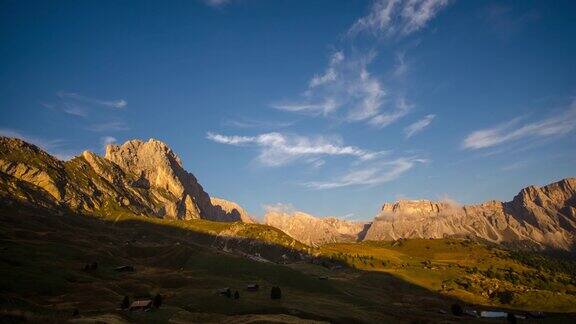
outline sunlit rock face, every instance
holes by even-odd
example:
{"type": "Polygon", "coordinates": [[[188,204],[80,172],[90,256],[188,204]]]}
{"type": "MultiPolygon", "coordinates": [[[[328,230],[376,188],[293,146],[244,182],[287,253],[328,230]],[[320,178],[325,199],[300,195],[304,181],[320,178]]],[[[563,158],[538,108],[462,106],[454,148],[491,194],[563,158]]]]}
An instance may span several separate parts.
{"type": "Polygon", "coordinates": [[[468,236],[481,238],[493,242],[530,242],[543,247],[566,249],[572,249],[575,241],[576,227],[576,178],[569,178],[540,188],[532,186],[525,188],[510,202],[491,201],[477,205],[459,206],[446,202],[436,202],[425,200],[402,200],[392,204],[385,203],[366,234],[365,240],[393,240],[401,238],[440,238],[454,236],[468,236]]]}
{"type": "Polygon", "coordinates": [[[255,223],[251,216],[240,206],[237,203],[220,198],[210,197],[212,205],[218,208],[221,208],[222,212],[221,214],[225,216],[228,219],[239,220],[245,223],[255,223]]]}
{"type": "Polygon", "coordinates": [[[165,143],[152,139],[146,142],[139,140],[131,140],[121,145],[107,145],[105,158],[86,150],[79,156],[67,161],[60,161],[33,145],[17,139],[0,137],[0,172],[6,176],[2,177],[4,188],[1,193],[5,199],[32,200],[31,196],[24,197],[18,187],[21,180],[48,194],[55,203],[80,212],[106,212],[120,208],[134,213],[157,217],[189,220],[194,219],[204,219],[222,221],[251,221],[244,210],[237,204],[220,199],[213,202],[194,176],[186,171],[177,155],[165,143]]]}
{"type": "Polygon", "coordinates": [[[277,228],[296,239],[304,243],[315,246],[322,244],[340,242],[352,242],[361,239],[368,224],[342,220],[330,217],[322,218],[318,218],[302,212],[289,212],[273,210],[267,212],[264,219],[264,223],[277,228]]]}

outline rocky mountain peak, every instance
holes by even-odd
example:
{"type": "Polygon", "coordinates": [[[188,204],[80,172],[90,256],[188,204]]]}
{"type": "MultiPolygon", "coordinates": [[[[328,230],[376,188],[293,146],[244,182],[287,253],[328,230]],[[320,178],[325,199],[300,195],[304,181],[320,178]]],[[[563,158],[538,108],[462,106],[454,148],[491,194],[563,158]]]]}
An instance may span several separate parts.
{"type": "Polygon", "coordinates": [[[355,241],[364,237],[364,233],[367,228],[367,223],[363,223],[343,220],[332,217],[319,218],[303,212],[295,211],[269,210],[264,217],[264,223],[268,225],[273,226],[283,231],[287,234],[300,241],[310,245],[317,245],[326,243],[355,241]]]}
{"type": "MultiPolygon", "coordinates": [[[[239,221],[250,219],[239,206],[230,202],[222,206],[212,204],[209,196],[191,173],[184,170],[180,158],[163,142],[153,139],[147,141],[130,140],[120,145],[107,145],[105,158],[86,150],[79,156],[66,162],[60,161],[34,145],[12,138],[0,137],[0,172],[7,175],[6,181],[23,181],[33,185],[49,194],[58,202],[72,209],[84,212],[93,212],[115,203],[134,213],[160,217],[187,219],[195,219],[199,218],[222,221],[239,221]]],[[[12,193],[6,193],[6,197],[11,197],[12,193]]]]}
{"type": "Polygon", "coordinates": [[[446,202],[439,202],[427,200],[400,200],[393,203],[386,203],[382,206],[379,217],[418,216],[425,216],[433,214],[438,214],[452,208],[453,206],[446,202]]]}

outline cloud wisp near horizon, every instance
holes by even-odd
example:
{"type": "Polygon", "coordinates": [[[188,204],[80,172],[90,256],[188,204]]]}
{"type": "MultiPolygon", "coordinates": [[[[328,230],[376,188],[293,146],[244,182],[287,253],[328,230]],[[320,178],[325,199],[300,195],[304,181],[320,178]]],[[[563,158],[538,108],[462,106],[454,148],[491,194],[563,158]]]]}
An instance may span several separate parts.
{"type": "Polygon", "coordinates": [[[576,128],[576,99],[570,103],[568,108],[554,116],[528,123],[522,123],[522,117],[518,117],[507,122],[494,127],[475,131],[468,135],[461,144],[464,149],[475,150],[482,149],[524,140],[530,140],[555,136],[562,136],[574,131],[576,128]]]}
{"type": "Polygon", "coordinates": [[[303,160],[306,162],[316,162],[315,158],[326,156],[350,156],[363,161],[374,159],[385,152],[374,152],[356,147],[343,145],[341,140],[333,137],[331,138],[324,136],[308,137],[304,136],[283,134],[275,132],[271,133],[266,133],[255,136],[228,136],[209,132],[206,139],[222,144],[237,146],[254,146],[258,147],[260,151],[257,160],[264,166],[276,167],[284,165],[297,160],[303,160]]]}

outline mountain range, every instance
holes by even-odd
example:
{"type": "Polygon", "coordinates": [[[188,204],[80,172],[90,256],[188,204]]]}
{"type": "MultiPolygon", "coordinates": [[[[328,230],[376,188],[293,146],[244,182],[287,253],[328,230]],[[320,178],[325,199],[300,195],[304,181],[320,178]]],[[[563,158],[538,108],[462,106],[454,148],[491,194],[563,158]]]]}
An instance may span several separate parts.
{"type": "MultiPolygon", "coordinates": [[[[18,203],[60,210],[66,209],[79,213],[104,213],[114,210],[124,210],[134,214],[161,218],[187,220],[202,219],[216,221],[254,223],[253,218],[236,203],[208,195],[194,175],[185,170],[180,159],[166,144],[154,139],[146,141],[130,140],[121,145],[107,145],[104,158],[88,150],[68,161],[58,160],[34,145],[18,139],[0,137],[0,201],[8,205],[18,203]]],[[[264,223],[277,228],[301,242],[315,246],[328,243],[361,241],[394,240],[402,238],[427,238],[472,237],[494,242],[566,250],[574,250],[576,229],[576,178],[568,178],[539,188],[534,186],[525,188],[510,202],[491,201],[476,205],[461,206],[450,202],[422,200],[401,200],[394,203],[385,203],[372,222],[353,222],[330,217],[320,218],[301,212],[269,211],[264,218],[264,223]]]]}
{"type": "Polygon", "coordinates": [[[80,155],[68,161],[60,161],[37,147],[18,139],[0,137],[0,198],[7,203],[18,202],[57,209],[64,208],[80,213],[105,212],[110,209],[122,209],[133,213],[142,215],[185,220],[200,219],[219,221],[237,221],[252,222],[246,212],[234,203],[225,200],[210,197],[192,174],[183,169],[180,158],[165,144],[152,138],[148,141],[132,140],[120,145],[107,145],[105,157],[101,157],[90,151],[85,151],[80,155]]]}
{"type": "Polygon", "coordinates": [[[304,243],[315,245],[331,242],[362,241],[387,241],[405,238],[432,238],[465,237],[477,238],[496,243],[502,243],[539,248],[548,248],[566,250],[574,250],[576,227],[576,178],[568,178],[542,187],[530,186],[521,190],[511,202],[489,201],[481,204],[460,206],[452,202],[423,200],[402,200],[392,203],[385,203],[372,222],[366,223],[338,220],[331,218],[319,218],[299,212],[290,213],[271,211],[265,217],[266,224],[276,227],[304,243]]]}

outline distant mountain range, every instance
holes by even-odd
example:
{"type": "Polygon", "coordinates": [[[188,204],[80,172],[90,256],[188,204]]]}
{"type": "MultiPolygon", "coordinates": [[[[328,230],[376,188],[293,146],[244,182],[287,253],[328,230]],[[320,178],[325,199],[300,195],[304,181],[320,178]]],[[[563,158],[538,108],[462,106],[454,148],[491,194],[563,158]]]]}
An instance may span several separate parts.
{"type": "MultiPolygon", "coordinates": [[[[69,210],[79,213],[102,213],[124,211],[137,215],[186,220],[201,219],[228,222],[239,221],[252,224],[253,220],[237,203],[209,196],[193,175],[185,170],[179,158],[166,144],[154,139],[148,141],[132,140],[120,145],[107,145],[104,158],[88,151],[68,161],[60,161],[37,147],[18,139],[0,137],[0,202],[4,204],[24,204],[56,210],[69,210]]],[[[510,202],[492,201],[477,205],[459,206],[452,203],[423,200],[401,200],[392,204],[386,203],[372,222],[361,223],[329,218],[319,218],[300,212],[269,211],[265,216],[264,223],[276,227],[299,241],[311,245],[368,240],[393,240],[404,238],[474,237],[497,243],[506,243],[574,251],[576,231],[576,178],[568,178],[540,188],[531,186],[524,189],[510,202]]]]}
{"type": "Polygon", "coordinates": [[[371,223],[361,223],[323,218],[317,218],[300,212],[290,213],[272,212],[266,215],[265,222],[282,230],[302,242],[315,245],[331,242],[370,240],[394,240],[402,238],[434,238],[457,237],[474,237],[497,243],[501,243],[567,250],[574,250],[576,230],[576,178],[568,178],[539,188],[534,186],[525,188],[510,202],[491,201],[477,205],[459,206],[453,203],[424,200],[401,200],[392,204],[385,203],[378,214],[371,223]]]}

